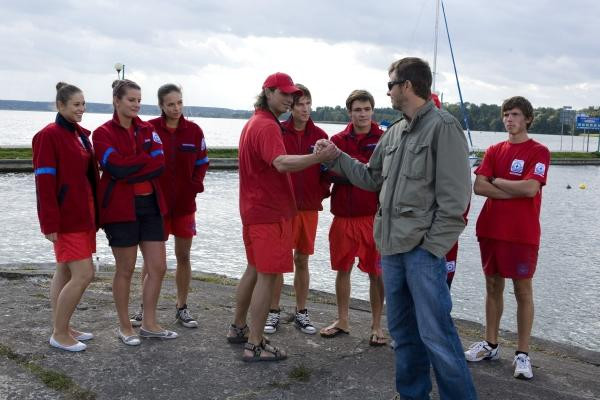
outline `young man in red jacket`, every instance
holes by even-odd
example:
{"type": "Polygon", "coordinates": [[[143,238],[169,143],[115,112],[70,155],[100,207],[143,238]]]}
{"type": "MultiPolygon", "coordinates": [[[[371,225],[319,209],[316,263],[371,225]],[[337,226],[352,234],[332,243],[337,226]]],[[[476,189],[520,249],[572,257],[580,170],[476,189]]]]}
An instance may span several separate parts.
{"type": "MultiPolygon", "coordinates": [[[[373,346],[379,346],[387,344],[381,325],[381,316],[383,308],[384,293],[379,254],[373,238],[373,221],[378,205],[378,192],[369,192],[352,185],[347,179],[332,174],[333,187],[331,201],[331,211],[334,217],[329,233],[331,266],[337,272],[336,281],[336,295],[338,307],[338,319],[320,331],[321,336],[329,338],[349,333],[349,321],[350,277],[355,258],[359,259],[358,268],[369,275],[370,283],[370,299],[372,314],[371,336],[368,343],[373,346]]],[[[351,156],[364,163],[368,162],[383,132],[372,119],[374,111],[374,97],[366,90],[354,90],[345,102],[351,120],[345,130],[333,136],[331,140],[337,147],[351,156]]]]}
{"type": "MultiPolygon", "coordinates": [[[[306,306],[309,288],[309,276],[308,263],[309,255],[313,255],[318,219],[318,211],[322,210],[322,200],[329,196],[329,180],[327,174],[322,170],[320,165],[314,165],[301,171],[290,174],[292,181],[298,214],[292,220],[294,247],[294,264],[295,268],[294,283],[296,298],[296,306],[294,322],[295,326],[305,334],[316,334],[316,329],[310,322],[306,306]]],[[[317,140],[329,138],[323,130],[316,126],[310,117],[312,100],[310,92],[304,85],[295,84],[304,93],[293,96],[290,118],[282,123],[283,133],[283,140],[287,154],[301,155],[312,154],[317,140]]],[[[275,333],[279,325],[280,319],[280,309],[279,304],[284,275],[280,274],[276,282],[270,309],[264,329],[264,333],[275,333]]]]}

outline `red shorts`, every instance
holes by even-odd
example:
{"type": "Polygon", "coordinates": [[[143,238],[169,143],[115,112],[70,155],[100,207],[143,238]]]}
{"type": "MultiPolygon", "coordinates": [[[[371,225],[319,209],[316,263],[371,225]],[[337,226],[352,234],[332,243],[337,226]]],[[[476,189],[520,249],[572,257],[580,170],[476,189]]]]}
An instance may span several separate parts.
{"type": "Polygon", "coordinates": [[[329,232],[330,258],[332,269],[338,271],[349,271],[354,263],[355,257],[359,258],[358,266],[364,273],[381,275],[381,266],[380,257],[375,244],[373,236],[373,216],[353,217],[341,217],[335,216],[329,232]]]}
{"type": "Polygon", "coordinates": [[[482,264],[485,275],[493,275],[498,274],[504,278],[519,279],[527,279],[532,278],[536,269],[539,246],[528,244],[518,243],[485,238],[478,238],[480,247],[482,264]]]}
{"type": "Polygon", "coordinates": [[[249,264],[255,267],[257,271],[261,273],[272,274],[286,273],[293,272],[293,256],[292,252],[293,244],[291,218],[278,223],[243,225],[243,239],[245,247],[247,260],[249,264]]]}
{"type": "Polygon", "coordinates": [[[63,233],[57,233],[57,239],[53,244],[56,259],[57,263],[64,263],[91,258],[92,254],[96,252],[96,231],[93,230],[83,232],[63,233]]]}
{"type": "Polygon", "coordinates": [[[196,235],[196,229],[195,212],[187,215],[174,217],[163,216],[163,223],[165,235],[165,239],[168,239],[168,236],[172,234],[177,237],[186,238],[191,238],[196,235]]]}
{"type": "Polygon", "coordinates": [[[310,211],[299,211],[297,215],[292,219],[293,241],[293,248],[300,253],[308,255],[314,254],[314,248],[318,219],[318,211],[308,210],[310,211]]]}

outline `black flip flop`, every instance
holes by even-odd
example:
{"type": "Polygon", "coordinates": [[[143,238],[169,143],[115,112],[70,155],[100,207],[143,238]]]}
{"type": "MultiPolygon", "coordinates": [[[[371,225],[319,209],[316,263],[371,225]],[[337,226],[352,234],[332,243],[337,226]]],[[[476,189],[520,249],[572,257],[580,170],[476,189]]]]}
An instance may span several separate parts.
{"type": "Polygon", "coordinates": [[[350,332],[336,326],[333,327],[329,328],[326,329],[334,331],[332,332],[334,333],[326,333],[320,332],[320,335],[325,338],[333,338],[337,336],[342,334],[349,335],[350,332]]]}

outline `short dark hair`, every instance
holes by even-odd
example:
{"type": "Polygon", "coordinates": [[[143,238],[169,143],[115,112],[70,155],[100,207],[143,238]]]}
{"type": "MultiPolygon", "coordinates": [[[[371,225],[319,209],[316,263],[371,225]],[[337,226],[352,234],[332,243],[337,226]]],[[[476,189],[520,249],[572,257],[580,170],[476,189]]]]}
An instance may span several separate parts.
{"type": "Polygon", "coordinates": [[[121,80],[114,80],[112,84],[113,92],[113,97],[117,97],[119,100],[123,97],[128,89],[132,89],[141,90],[140,86],[136,83],[132,81],[127,79],[121,80]]]}
{"type": "Polygon", "coordinates": [[[399,81],[410,81],[414,92],[417,96],[427,101],[431,96],[432,74],[428,63],[420,58],[412,57],[407,57],[396,61],[391,64],[388,70],[388,73],[396,72],[396,79],[399,81]]]}
{"type": "Polygon", "coordinates": [[[373,109],[375,104],[374,98],[368,91],[364,90],[355,90],[350,93],[350,94],[346,100],[346,107],[348,111],[351,111],[353,102],[357,100],[362,101],[369,101],[370,104],[373,109]]]}
{"type": "Polygon", "coordinates": [[[504,112],[508,111],[512,109],[517,108],[522,112],[526,119],[530,119],[526,126],[527,129],[529,129],[532,123],[534,118],[534,114],[532,104],[525,98],[521,96],[514,96],[502,102],[501,111],[501,117],[503,117],[504,112]]]}
{"type": "Polygon", "coordinates": [[[292,107],[294,107],[297,103],[301,97],[307,97],[312,103],[312,97],[310,92],[308,88],[305,86],[301,84],[296,83],[295,86],[302,90],[302,94],[294,94],[293,96],[292,107]]]}
{"type": "Polygon", "coordinates": [[[73,95],[77,93],[82,93],[82,90],[75,86],[61,81],[56,84],[56,91],[57,89],[56,97],[56,101],[57,107],[59,102],[64,105],[66,105],[73,95]]]}

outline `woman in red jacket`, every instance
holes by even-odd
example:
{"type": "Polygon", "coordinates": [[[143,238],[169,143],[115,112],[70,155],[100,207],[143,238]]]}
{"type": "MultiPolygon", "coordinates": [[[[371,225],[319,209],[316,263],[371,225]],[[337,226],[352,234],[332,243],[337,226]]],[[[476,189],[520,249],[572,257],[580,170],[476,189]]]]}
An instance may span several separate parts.
{"type": "MultiPolygon", "coordinates": [[[[165,160],[165,171],[158,179],[167,204],[167,212],[164,216],[165,240],[172,234],[175,238],[176,274],[177,296],[175,318],[183,327],[197,328],[198,324],[187,307],[187,299],[191,277],[190,251],[193,237],[196,233],[195,213],[196,209],[195,195],[204,191],[203,182],[209,163],[204,135],[200,127],[193,122],[183,117],[183,104],[181,87],[173,84],[165,84],[158,89],[158,101],[162,116],[149,121],[154,127],[162,142],[165,160]]],[[[143,318],[143,307],[130,319],[133,326],[141,326],[143,318]]],[[[141,280],[145,279],[145,267],[141,280]]]]}
{"type": "Polygon", "coordinates": [[[121,328],[116,333],[125,345],[140,345],[140,339],[133,329],[128,316],[128,308],[131,279],[135,268],[138,244],[142,253],[148,273],[143,283],[144,320],[138,336],[149,338],[174,339],[177,333],[161,328],[156,319],[156,308],[166,267],[166,260],[162,216],[167,211],[157,178],[164,171],[164,157],[160,138],[149,123],[143,122],[138,116],[141,100],[141,89],[136,83],[129,80],[118,80],[113,83],[113,103],[115,110],[113,118],[94,131],[93,140],[97,159],[103,170],[98,192],[100,223],[105,232],[114,255],[116,267],[113,283],[113,294],[121,328]]]}
{"type": "Polygon", "coordinates": [[[98,170],[93,155],[92,147],[88,138],[90,132],[77,125],[85,111],[85,101],[82,91],[75,86],[61,82],[56,85],[56,104],[58,111],[55,122],[48,125],[34,136],[32,143],[38,214],[41,230],[47,239],[53,243],[57,266],[51,285],[50,293],[53,316],[53,333],[50,339],[50,346],[69,351],[83,351],[87,347],[82,341],[93,339],[93,334],[75,330],[69,326],[71,317],[85,290],[95,275],[91,258],[96,246],[96,208],[93,194],[98,182],[98,170]]]}

